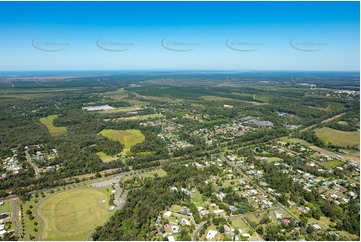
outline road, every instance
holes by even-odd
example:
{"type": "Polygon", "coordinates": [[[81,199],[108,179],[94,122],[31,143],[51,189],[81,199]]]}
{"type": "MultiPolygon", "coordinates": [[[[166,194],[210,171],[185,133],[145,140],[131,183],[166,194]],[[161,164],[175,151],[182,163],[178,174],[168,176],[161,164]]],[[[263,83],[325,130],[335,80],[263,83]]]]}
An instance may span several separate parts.
{"type": "Polygon", "coordinates": [[[124,202],[124,200],[122,200],[121,196],[123,192],[119,185],[119,180],[116,180],[115,184],[114,188],[115,187],[116,192],[113,203],[118,207],[118,210],[124,202]]]}
{"type": "Polygon", "coordinates": [[[12,214],[11,222],[12,220],[12,222],[15,226],[15,235],[18,237],[20,237],[20,229],[17,218],[18,217],[17,202],[17,198],[13,198],[12,200],[11,198],[13,211],[12,214]]]}
{"type": "Polygon", "coordinates": [[[197,236],[200,231],[206,223],[207,222],[202,222],[199,226],[194,232],[193,234],[192,241],[197,241],[197,236]]]}
{"type": "MultiPolygon", "coordinates": [[[[321,123],[326,123],[342,116],[347,113],[345,112],[340,114],[339,114],[332,117],[324,120],[320,122],[321,123]]],[[[319,123],[315,123],[317,124],[314,124],[303,129],[300,131],[305,131],[313,128],[317,126],[319,123]]]]}
{"type": "Polygon", "coordinates": [[[28,150],[25,150],[25,152],[26,158],[28,162],[33,168],[34,169],[36,178],[40,178],[40,174],[39,169],[36,165],[36,164],[32,162],[31,156],[29,155],[28,150]]]}
{"type": "Polygon", "coordinates": [[[40,241],[42,240],[42,236],[44,231],[45,224],[44,221],[40,215],[39,216],[38,210],[39,206],[43,203],[44,200],[39,203],[38,204],[35,209],[35,213],[36,215],[39,219],[41,223],[41,231],[40,229],[38,240],[40,241]]]}

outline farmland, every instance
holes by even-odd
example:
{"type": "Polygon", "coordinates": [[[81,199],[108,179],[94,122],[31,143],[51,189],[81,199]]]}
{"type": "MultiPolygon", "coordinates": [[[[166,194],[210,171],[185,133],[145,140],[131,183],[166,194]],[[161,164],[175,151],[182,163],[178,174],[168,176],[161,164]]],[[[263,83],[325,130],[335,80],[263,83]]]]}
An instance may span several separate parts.
{"type": "Polygon", "coordinates": [[[58,127],[54,126],[53,121],[54,123],[54,119],[58,118],[58,115],[49,115],[49,116],[41,118],[40,117],[40,122],[46,126],[49,132],[52,136],[59,136],[67,133],[67,128],[65,127],[58,127]]]}

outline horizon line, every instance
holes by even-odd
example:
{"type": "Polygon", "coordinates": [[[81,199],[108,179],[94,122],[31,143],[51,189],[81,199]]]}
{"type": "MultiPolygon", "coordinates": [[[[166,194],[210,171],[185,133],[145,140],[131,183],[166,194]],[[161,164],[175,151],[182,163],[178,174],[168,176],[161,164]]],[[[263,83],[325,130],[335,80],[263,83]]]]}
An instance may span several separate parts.
{"type": "Polygon", "coordinates": [[[23,72],[175,72],[173,71],[181,72],[255,72],[259,71],[262,72],[266,71],[273,72],[277,71],[282,72],[359,72],[360,74],[360,70],[326,70],[322,69],[318,70],[312,70],[296,69],[292,70],[286,69],[250,69],[246,70],[234,69],[215,69],[217,70],[211,69],[126,69],[122,70],[118,69],[71,69],[53,70],[55,69],[49,70],[45,70],[36,69],[32,70],[0,70],[0,73],[23,72]]]}

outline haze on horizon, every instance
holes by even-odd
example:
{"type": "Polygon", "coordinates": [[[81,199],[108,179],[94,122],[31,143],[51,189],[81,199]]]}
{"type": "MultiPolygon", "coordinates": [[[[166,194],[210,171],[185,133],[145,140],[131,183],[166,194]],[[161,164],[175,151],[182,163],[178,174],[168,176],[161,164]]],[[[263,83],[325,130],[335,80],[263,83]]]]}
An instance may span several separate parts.
{"type": "Polygon", "coordinates": [[[0,2],[0,50],[1,56],[0,71],[61,70],[290,70],[359,71],[360,61],[360,25],[359,2],[0,2]]]}

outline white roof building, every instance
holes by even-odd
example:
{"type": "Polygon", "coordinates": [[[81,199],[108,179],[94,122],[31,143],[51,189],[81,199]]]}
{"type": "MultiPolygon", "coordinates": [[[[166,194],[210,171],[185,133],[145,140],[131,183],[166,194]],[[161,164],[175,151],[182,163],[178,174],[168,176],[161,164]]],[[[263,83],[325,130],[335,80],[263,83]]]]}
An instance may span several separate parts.
{"type": "Polygon", "coordinates": [[[317,230],[321,230],[321,226],[317,224],[314,224],[311,226],[317,230]]]}
{"type": "Polygon", "coordinates": [[[274,214],[277,219],[283,218],[282,217],[282,213],[277,213],[279,212],[275,211],[274,214]]]}
{"type": "Polygon", "coordinates": [[[215,214],[219,214],[224,213],[224,210],[220,209],[216,210],[213,210],[214,215],[215,214]]]}
{"type": "Polygon", "coordinates": [[[164,214],[165,217],[170,217],[172,213],[171,211],[166,211],[164,214]]]}
{"type": "Polygon", "coordinates": [[[211,240],[215,238],[214,237],[218,234],[218,232],[213,230],[209,230],[207,235],[206,238],[207,240],[211,240]]]}
{"type": "Polygon", "coordinates": [[[177,233],[179,233],[179,226],[174,226],[176,225],[172,226],[172,232],[176,234],[177,233]]]}

